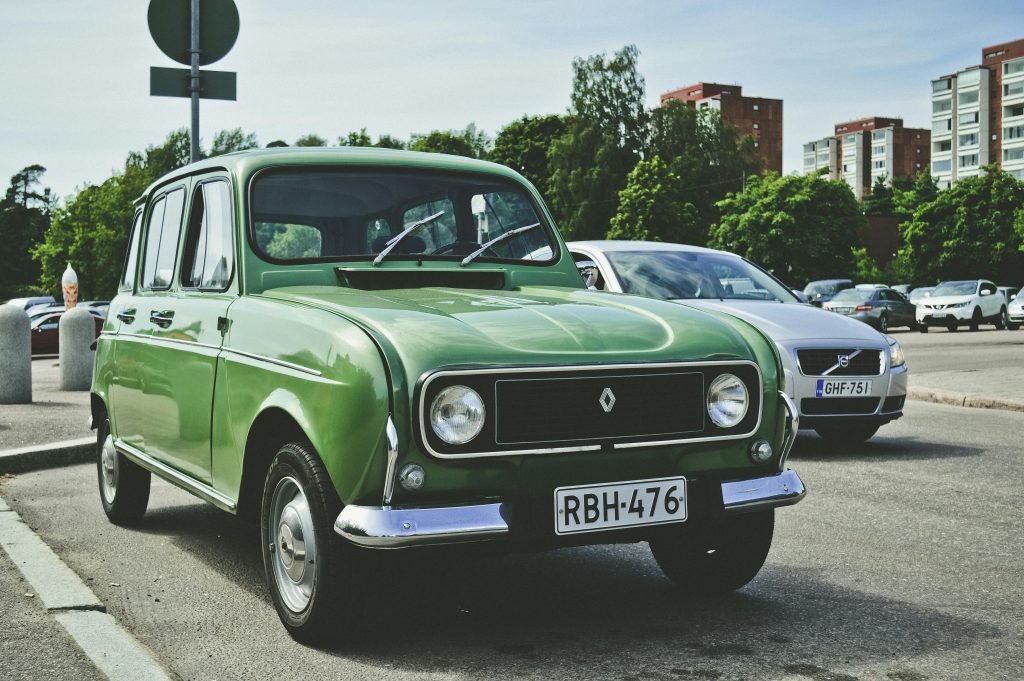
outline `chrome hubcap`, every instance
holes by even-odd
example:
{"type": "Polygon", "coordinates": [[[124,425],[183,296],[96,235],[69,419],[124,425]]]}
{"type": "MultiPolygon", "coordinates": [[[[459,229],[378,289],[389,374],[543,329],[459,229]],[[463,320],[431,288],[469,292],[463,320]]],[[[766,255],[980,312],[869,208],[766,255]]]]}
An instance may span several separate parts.
{"type": "Polygon", "coordinates": [[[267,540],[273,553],[272,560],[274,579],[282,599],[289,610],[298,613],[308,607],[315,585],[315,573],[316,543],[311,514],[305,494],[298,481],[290,477],[286,477],[278,482],[272,498],[267,540]]]}
{"type": "Polygon", "coordinates": [[[101,474],[101,487],[104,500],[109,504],[113,503],[116,495],[118,480],[118,456],[113,444],[112,436],[108,435],[102,445],[100,458],[101,474]]]}

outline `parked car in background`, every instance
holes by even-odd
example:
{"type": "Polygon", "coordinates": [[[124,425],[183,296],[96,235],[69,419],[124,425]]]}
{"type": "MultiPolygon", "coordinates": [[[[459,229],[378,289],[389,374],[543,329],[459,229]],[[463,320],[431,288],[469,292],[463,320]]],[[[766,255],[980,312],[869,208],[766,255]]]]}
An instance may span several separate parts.
{"type": "MultiPolygon", "coordinates": [[[[59,321],[65,310],[61,310],[44,313],[30,319],[31,351],[33,355],[42,355],[57,354],[59,350],[59,321]]],[[[101,317],[94,315],[95,331],[98,337],[105,321],[101,317]]]]}
{"type": "MultiPolygon", "coordinates": [[[[43,316],[55,313],[63,313],[67,309],[65,305],[61,304],[59,305],[43,305],[35,306],[27,311],[31,322],[43,316]]],[[[106,308],[97,308],[85,307],[84,309],[94,316],[101,318],[105,318],[106,314],[106,308]]]]}
{"type": "Polygon", "coordinates": [[[917,286],[909,284],[897,284],[890,287],[899,292],[905,296],[909,297],[910,293],[915,290],[917,286]]]}
{"type": "Polygon", "coordinates": [[[1015,286],[998,286],[997,289],[1000,294],[1005,298],[1007,305],[1016,298],[1021,289],[1015,286]]]}
{"type": "Polygon", "coordinates": [[[363,576],[384,558],[367,559],[370,551],[483,540],[518,550],[645,540],[663,571],[683,590],[703,596],[738,589],[757,575],[771,546],[775,507],[799,502],[805,491],[796,473],[784,466],[799,422],[771,341],[743,319],[645,298],[588,291],[535,188],[508,167],[455,156],[376,149],[251,150],[189,164],[154,182],[138,202],[120,286],[97,346],[91,406],[96,427],[98,499],[114,524],[143,523],[153,473],[228,512],[261,521],[250,548],[261,557],[272,602],[284,626],[298,640],[339,642],[359,631],[378,604],[363,576]]]}
{"type": "Polygon", "coordinates": [[[809,303],[815,306],[820,307],[837,293],[842,290],[853,286],[853,281],[849,279],[831,279],[827,280],[811,281],[803,290],[809,303]]]}
{"type": "Polygon", "coordinates": [[[934,289],[934,287],[915,287],[910,293],[908,297],[910,302],[916,305],[923,299],[929,297],[934,289]]]}
{"type": "Polygon", "coordinates": [[[6,304],[15,306],[27,311],[31,308],[38,305],[52,305],[57,303],[56,299],[52,296],[38,296],[36,297],[30,297],[16,298],[8,300],[6,304]]]}
{"type": "Polygon", "coordinates": [[[1008,319],[1007,328],[1011,330],[1018,330],[1024,322],[1024,289],[1021,289],[1008,306],[1008,319]]]}
{"type": "Polygon", "coordinates": [[[749,321],[775,341],[786,375],[786,392],[794,399],[800,412],[800,428],[811,429],[834,444],[848,444],[868,440],[883,424],[901,417],[907,390],[908,369],[899,342],[857,321],[800,303],[784,284],[753,263],[731,253],[692,246],[649,242],[621,241],[579,241],[566,244],[581,270],[601,290],[667,299],[698,309],[717,311],[749,321]]]}
{"type": "Polygon", "coordinates": [[[1004,296],[999,294],[997,286],[989,280],[961,280],[942,282],[936,287],[928,298],[917,305],[916,318],[922,333],[926,333],[931,326],[944,326],[950,331],[955,331],[962,325],[967,324],[972,331],[977,331],[981,323],[991,323],[998,329],[1004,329],[1008,322],[1008,305],[1004,296]]]}
{"type": "Polygon", "coordinates": [[[826,310],[842,314],[870,325],[885,334],[889,328],[905,326],[912,329],[916,328],[915,307],[897,290],[869,285],[861,285],[855,288],[843,290],[822,306],[826,310]]]}
{"type": "Polygon", "coordinates": [[[798,289],[790,289],[793,294],[800,302],[805,304],[809,303],[808,299],[806,295],[802,290],[798,289]]]}

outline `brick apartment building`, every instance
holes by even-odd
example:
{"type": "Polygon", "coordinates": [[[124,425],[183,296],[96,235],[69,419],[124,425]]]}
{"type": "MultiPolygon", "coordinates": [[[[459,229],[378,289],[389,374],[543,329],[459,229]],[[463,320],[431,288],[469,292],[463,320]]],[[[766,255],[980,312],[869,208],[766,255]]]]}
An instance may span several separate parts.
{"type": "Polygon", "coordinates": [[[804,174],[811,174],[827,167],[829,178],[845,180],[859,199],[867,196],[878,178],[883,177],[890,187],[894,177],[905,176],[914,177],[929,165],[931,132],[927,129],[905,128],[902,119],[874,116],[836,124],[832,136],[804,144],[804,174]]]}
{"type": "Polygon", "coordinates": [[[981,64],[967,67],[955,73],[942,76],[932,81],[932,173],[941,188],[947,188],[959,179],[978,175],[983,166],[994,163],[1018,179],[1024,179],[1024,39],[982,48],[981,64]]]}
{"type": "Polygon", "coordinates": [[[698,109],[711,108],[719,111],[723,122],[737,128],[741,135],[752,135],[758,156],[762,159],[764,169],[782,173],[783,100],[743,96],[741,86],[712,83],[698,83],[660,95],[663,104],[670,99],[678,100],[698,109]]]}

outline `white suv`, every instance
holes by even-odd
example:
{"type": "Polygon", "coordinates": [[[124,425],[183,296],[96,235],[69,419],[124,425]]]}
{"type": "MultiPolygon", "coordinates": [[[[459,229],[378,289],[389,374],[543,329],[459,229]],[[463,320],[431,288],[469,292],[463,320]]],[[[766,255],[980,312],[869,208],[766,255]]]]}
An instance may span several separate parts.
{"type": "Polygon", "coordinates": [[[925,334],[930,326],[942,326],[951,331],[956,331],[960,325],[967,324],[972,331],[976,331],[981,323],[992,323],[998,329],[1004,329],[1008,325],[1007,307],[1005,297],[999,294],[997,287],[993,282],[986,280],[967,280],[942,282],[932,291],[931,295],[920,302],[916,309],[916,318],[921,332],[925,334]]]}
{"type": "Polygon", "coordinates": [[[1024,289],[1022,289],[1010,303],[1008,309],[1008,322],[1007,327],[1011,330],[1017,330],[1024,322],[1024,289]]]}

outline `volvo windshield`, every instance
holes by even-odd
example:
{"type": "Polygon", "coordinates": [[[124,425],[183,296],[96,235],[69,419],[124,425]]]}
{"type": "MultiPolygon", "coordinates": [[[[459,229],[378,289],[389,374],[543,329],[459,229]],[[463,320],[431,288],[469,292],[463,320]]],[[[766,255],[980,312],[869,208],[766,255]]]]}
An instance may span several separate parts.
{"type": "Polygon", "coordinates": [[[252,183],[252,239],[257,249],[265,258],[279,262],[303,262],[377,259],[387,249],[387,260],[436,259],[460,262],[489,242],[495,242],[473,260],[549,264],[557,251],[552,231],[525,190],[515,183],[491,176],[397,169],[318,168],[314,169],[277,169],[261,172],[252,183]],[[497,240],[501,235],[538,224],[544,228],[524,230],[513,238],[497,240]],[[423,223],[400,240],[394,238],[417,223],[423,223]],[[547,254],[545,258],[536,258],[538,252],[547,254]]]}

